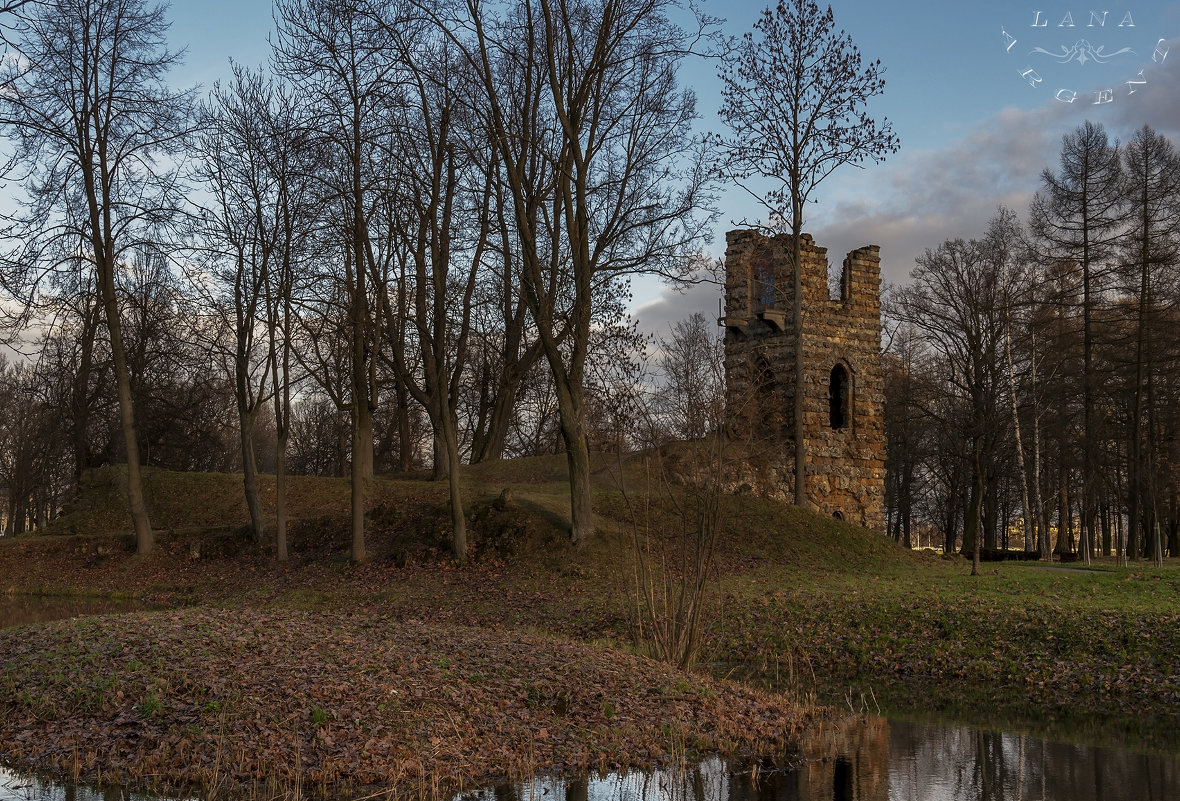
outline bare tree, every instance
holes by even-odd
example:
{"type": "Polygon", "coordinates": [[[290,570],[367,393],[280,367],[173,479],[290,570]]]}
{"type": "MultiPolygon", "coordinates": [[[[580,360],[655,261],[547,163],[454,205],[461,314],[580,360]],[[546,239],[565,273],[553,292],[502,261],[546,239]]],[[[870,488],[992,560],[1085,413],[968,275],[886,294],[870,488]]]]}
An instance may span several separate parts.
{"type": "Polygon", "coordinates": [[[88,436],[90,426],[102,401],[104,385],[110,366],[107,347],[101,337],[103,307],[95,289],[95,278],[92,262],[76,253],[63,253],[53,260],[51,271],[37,290],[25,284],[31,273],[19,265],[10,264],[0,271],[0,289],[6,296],[20,299],[18,304],[3,305],[0,318],[12,345],[29,354],[38,353],[36,361],[58,381],[70,383],[59,412],[68,423],[74,463],[74,490],[79,489],[84,469],[92,465],[94,456],[88,436]],[[29,341],[29,333],[39,328],[39,341],[29,341]]]}
{"type": "Polygon", "coordinates": [[[38,2],[40,0],[7,0],[6,2],[0,3],[0,14],[16,11],[29,4],[34,2],[38,2]]]}
{"type": "Polygon", "coordinates": [[[40,366],[21,363],[12,366],[0,355],[0,496],[6,496],[7,531],[1,533],[13,535],[34,529],[43,529],[57,511],[69,486],[69,461],[66,431],[58,414],[64,399],[55,398],[55,378],[40,366]]]}
{"type": "MultiPolygon", "coordinates": [[[[1025,249],[1023,229],[1011,209],[1001,207],[993,219],[984,242],[986,256],[997,266],[1001,277],[1000,293],[1004,307],[1004,349],[1012,425],[1022,501],[1022,529],[1025,550],[1032,551],[1034,547],[1030,517],[1040,520],[1039,502],[1035,510],[1030,502],[1028,469],[1026,465],[1017,394],[1017,382],[1012,342],[1013,308],[1017,303],[1015,296],[1024,276],[1022,253],[1025,249]]],[[[1034,473],[1033,479],[1034,485],[1040,478],[1034,473]]]]}
{"type": "Polygon", "coordinates": [[[882,359],[885,393],[885,431],[888,445],[886,483],[887,531],[895,541],[903,542],[907,548],[912,547],[911,535],[916,497],[927,453],[930,421],[926,410],[931,406],[930,395],[934,390],[934,382],[923,379],[931,372],[924,363],[920,339],[913,325],[908,323],[897,327],[890,337],[882,359]]]}
{"type": "Polygon", "coordinates": [[[292,389],[296,382],[293,361],[293,322],[297,264],[307,256],[315,217],[315,195],[310,190],[312,170],[310,166],[316,155],[302,122],[300,105],[289,88],[278,85],[274,89],[270,104],[266,108],[266,165],[275,182],[274,197],[277,254],[273,268],[267,271],[264,290],[266,322],[276,438],[276,495],[275,544],[277,561],[286,561],[288,556],[286,492],[287,454],[292,418],[292,389]]]}
{"type": "MultiPolygon", "coordinates": [[[[724,83],[720,115],[732,134],[722,142],[728,176],[765,206],[774,227],[788,227],[793,241],[793,329],[796,343],[803,340],[801,252],[805,208],[819,184],[840,166],[871,160],[878,163],[900,147],[888,119],[879,124],[864,109],[869,100],[884,91],[884,69],[879,61],[864,63],[857,47],[845,31],[836,31],[830,5],[824,13],[813,0],[780,0],[776,8],[764,10],[750,33],[724,55],[719,75],[724,83]]],[[[794,369],[794,442],[795,504],[807,506],[806,485],[807,442],[804,433],[804,352],[797,347],[794,369]]]]}
{"type": "Polygon", "coordinates": [[[257,341],[261,308],[273,259],[275,226],[270,225],[272,189],[261,149],[265,140],[259,113],[264,87],[260,76],[235,65],[233,79],[228,87],[216,86],[202,112],[192,146],[197,159],[198,174],[210,191],[212,202],[202,210],[201,229],[212,265],[212,277],[227,297],[215,299],[213,307],[231,336],[234,389],[238,416],[244,493],[255,543],[262,544],[265,528],[257,479],[257,462],[253,441],[255,421],[267,400],[267,382],[271,376],[270,351],[257,341]]]}
{"type": "Polygon", "coordinates": [[[724,373],[723,346],[716,332],[717,326],[706,319],[704,314],[697,312],[690,317],[672,324],[668,338],[660,337],[658,341],[662,357],[661,362],[664,384],[657,393],[657,413],[666,418],[673,433],[680,438],[693,440],[702,439],[709,433],[717,430],[721,426],[724,403],[724,373]]]}
{"type": "MultiPolygon", "coordinates": [[[[21,243],[5,258],[10,268],[38,270],[82,249],[92,261],[110,340],[128,468],[128,496],[139,552],[150,552],[154,542],[143,493],[131,387],[120,319],[117,279],[130,251],[169,221],[178,205],[175,174],[162,166],[184,137],[190,117],[191,93],[171,90],[164,78],[179,57],[164,47],[167,25],[162,7],[150,7],[142,0],[46,0],[18,8],[5,22],[20,58],[7,60],[0,92],[0,121],[15,147],[14,163],[28,166],[23,181],[30,200],[26,211],[11,219],[4,236],[21,243]]],[[[27,286],[38,284],[35,275],[27,286]]]]}
{"type": "Polygon", "coordinates": [[[213,282],[225,295],[212,304],[230,335],[244,489],[255,542],[261,544],[264,534],[254,443],[256,421],[270,399],[276,432],[276,556],[281,562],[287,558],[285,527],[285,453],[290,411],[291,360],[289,335],[294,260],[312,222],[309,203],[298,122],[300,107],[288,90],[259,72],[234,65],[231,83],[216,86],[205,108],[191,146],[198,157],[198,173],[210,190],[211,202],[201,211],[200,232],[211,261],[213,282]]]}
{"type": "Polygon", "coordinates": [[[898,312],[901,319],[914,326],[930,348],[939,354],[945,366],[945,386],[964,401],[965,415],[959,437],[969,445],[971,470],[970,501],[965,520],[964,548],[973,552],[972,574],[977,575],[982,536],[984,500],[1002,422],[1000,403],[1002,380],[1001,354],[1003,330],[1002,282],[998,262],[986,256],[987,247],[978,241],[950,240],[919,257],[911,276],[912,283],[898,292],[898,312]]]}
{"type": "Polygon", "coordinates": [[[1042,242],[1050,257],[1075,263],[1081,274],[1083,343],[1082,387],[1084,446],[1083,450],[1082,505],[1083,548],[1087,551],[1093,540],[1099,480],[1098,451],[1100,416],[1096,412],[1095,344],[1094,309],[1110,276],[1110,260],[1126,219],[1124,189],[1118,144],[1110,142],[1102,125],[1087,122],[1062,139],[1061,172],[1056,174],[1047,169],[1042,174],[1043,191],[1034,198],[1030,211],[1032,231],[1042,242]]]}
{"type": "Polygon", "coordinates": [[[215,330],[200,305],[190,301],[188,289],[175,267],[155,243],[142,247],[123,268],[119,289],[121,300],[121,322],[142,463],[174,470],[228,470],[237,466],[232,445],[236,438],[232,423],[233,395],[232,383],[214,360],[208,344],[222,332],[215,330]]]}
{"type": "Polygon", "coordinates": [[[1180,260],[1180,160],[1171,142],[1145,125],[1125,147],[1123,153],[1125,189],[1130,215],[1130,226],[1125,245],[1126,282],[1132,295],[1136,296],[1134,330],[1134,373],[1131,395],[1130,429],[1128,437],[1128,524],[1130,536],[1129,556],[1138,556],[1140,532],[1148,533],[1148,544],[1157,560],[1162,560],[1156,490],[1156,438],[1151,435],[1156,414],[1158,369],[1155,343],[1162,341],[1158,288],[1162,272],[1174,268],[1180,260]]]}
{"type": "Polygon", "coordinates": [[[488,249],[495,261],[485,272],[476,288],[477,296],[473,311],[476,317],[469,391],[472,462],[493,461],[503,458],[519,393],[526,378],[543,355],[540,339],[533,333],[521,279],[520,247],[512,225],[513,211],[502,174],[503,165],[493,154],[482,162],[487,184],[493,192],[492,205],[494,236],[488,241],[488,249]]]}
{"type": "Polygon", "coordinates": [[[677,86],[676,67],[688,56],[697,31],[684,31],[669,18],[676,5],[670,0],[526,0],[518,5],[466,0],[466,17],[447,26],[466,54],[484,94],[487,131],[500,159],[520,254],[523,293],[554,380],[562,438],[567,456],[571,493],[571,540],[577,544],[593,533],[589,448],[585,427],[586,363],[596,296],[630,273],[643,271],[681,275],[705,229],[695,214],[706,201],[707,173],[694,153],[690,127],[695,116],[695,96],[677,86]]]}
{"type": "MultiPolygon", "coordinates": [[[[397,379],[428,413],[434,433],[436,469],[447,477],[451,515],[453,556],[461,564],[467,559],[467,535],[460,480],[460,448],[457,406],[471,332],[473,296],[490,229],[491,182],[478,182],[478,171],[471,168],[478,135],[465,101],[471,90],[466,61],[444,36],[420,36],[402,45],[402,58],[413,67],[400,124],[394,126],[394,152],[406,167],[398,207],[391,215],[396,252],[407,262],[398,283],[399,310],[407,310],[421,362],[421,370],[414,370],[406,355],[405,335],[391,337],[389,350],[397,379]]],[[[391,320],[398,316],[391,307],[385,314],[391,320]]],[[[381,291],[383,302],[389,303],[389,292],[381,291]]]]}
{"type": "Polygon", "coordinates": [[[390,256],[372,230],[373,218],[385,200],[396,171],[390,161],[388,145],[391,110],[397,99],[401,62],[396,56],[397,43],[392,34],[404,23],[404,13],[396,0],[280,0],[275,7],[278,30],[274,45],[276,69],[294,83],[313,109],[308,124],[321,140],[325,161],[321,177],[325,212],[338,214],[334,230],[339,239],[342,283],[348,315],[349,360],[348,405],[353,423],[351,524],[351,560],[365,561],[364,513],[367,488],[373,477],[373,419],[378,393],[376,358],[384,322],[376,291],[384,284],[390,256]]]}

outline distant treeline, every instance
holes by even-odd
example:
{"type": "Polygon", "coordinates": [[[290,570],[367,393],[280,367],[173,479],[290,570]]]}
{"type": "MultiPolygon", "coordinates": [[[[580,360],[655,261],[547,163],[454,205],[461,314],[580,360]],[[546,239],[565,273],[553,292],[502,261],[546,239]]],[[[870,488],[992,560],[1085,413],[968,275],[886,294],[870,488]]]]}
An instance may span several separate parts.
{"type": "Polygon", "coordinates": [[[1123,145],[1111,141],[1101,125],[1087,123],[1063,138],[1059,168],[1045,170],[1025,224],[1010,210],[1000,208],[981,239],[947,241],[923,253],[905,286],[893,289],[886,303],[886,406],[889,453],[887,484],[889,533],[906,543],[935,536],[949,550],[971,551],[978,536],[985,550],[1013,547],[1048,554],[1180,556],[1180,161],[1172,142],[1145,126],[1123,145]]]}

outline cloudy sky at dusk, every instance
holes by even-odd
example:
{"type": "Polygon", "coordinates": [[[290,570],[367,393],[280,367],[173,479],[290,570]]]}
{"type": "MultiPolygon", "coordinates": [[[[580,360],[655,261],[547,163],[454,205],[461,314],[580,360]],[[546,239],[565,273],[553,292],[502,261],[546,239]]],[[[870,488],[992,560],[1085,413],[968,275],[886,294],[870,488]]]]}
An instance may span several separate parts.
{"type": "MultiPolygon", "coordinates": [[[[851,248],[868,243],[880,244],[885,281],[904,282],[918,254],[950,237],[978,235],[1000,203],[1024,213],[1044,167],[1056,167],[1062,136],[1087,119],[1103,123],[1113,136],[1125,140],[1145,122],[1180,143],[1180,0],[1131,0],[1127,2],[1046,3],[1041,0],[837,0],[833,5],[837,25],[847,30],[866,58],[880,59],[886,68],[886,93],[871,106],[876,117],[890,118],[903,149],[881,166],[846,167],[823,183],[805,226],[836,262],[851,248]]],[[[254,65],[265,58],[272,21],[270,0],[175,0],[171,10],[174,40],[189,47],[185,66],[174,76],[178,83],[211,83],[225,73],[229,57],[254,65]]],[[[716,311],[719,288],[704,285],[684,294],[670,293],[651,281],[637,283],[637,312],[645,329],[658,331],[695,310],[716,311]]],[[[698,91],[704,126],[716,126],[718,86],[713,67],[702,62],[686,70],[684,79],[698,91]]],[[[705,12],[726,18],[726,31],[737,35],[748,29],[765,3],[734,0],[724,3],[705,1],[705,12]]],[[[725,196],[717,235],[722,243],[730,221],[758,216],[758,209],[735,192],[725,196]]]]}

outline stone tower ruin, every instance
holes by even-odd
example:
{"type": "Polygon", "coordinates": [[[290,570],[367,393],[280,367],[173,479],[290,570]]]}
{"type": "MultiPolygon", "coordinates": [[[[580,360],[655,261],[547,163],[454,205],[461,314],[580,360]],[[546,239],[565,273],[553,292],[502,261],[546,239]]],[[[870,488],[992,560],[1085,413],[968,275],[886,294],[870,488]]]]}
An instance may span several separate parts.
{"type": "MultiPolygon", "coordinates": [[[[824,513],[876,530],[884,530],[884,471],[885,452],[881,350],[879,247],[867,246],[854,250],[844,259],[838,299],[829,294],[826,248],[816,246],[810,234],[802,234],[802,297],[804,378],[803,412],[807,449],[806,495],[810,504],[824,513]]],[[[727,234],[725,305],[725,358],[727,414],[733,431],[765,446],[757,450],[770,454],[785,497],[794,495],[794,362],[797,345],[793,331],[791,235],[766,236],[753,230],[736,230],[727,234]]]]}

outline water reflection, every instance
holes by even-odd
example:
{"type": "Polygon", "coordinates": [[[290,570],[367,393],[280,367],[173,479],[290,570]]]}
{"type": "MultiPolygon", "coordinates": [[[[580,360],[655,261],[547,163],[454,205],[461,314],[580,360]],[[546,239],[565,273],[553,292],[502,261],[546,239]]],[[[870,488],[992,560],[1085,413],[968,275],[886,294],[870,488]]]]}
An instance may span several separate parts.
{"type": "Polygon", "coordinates": [[[43,622],[85,615],[110,614],[134,611],[145,608],[143,603],[131,600],[119,601],[101,598],[51,597],[16,595],[0,595],[0,628],[43,622]]]}
{"type": "Polygon", "coordinates": [[[1157,801],[1180,798],[1180,758],[1144,755],[1111,747],[1089,747],[1047,742],[1021,734],[991,732],[956,726],[928,725],[869,718],[826,723],[810,735],[797,756],[793,770],[732,772],[717,758],[683,772],[637,773],[574,781],[538,781],[517,787],[502,787],[479,794],[476,801],[1157,801]]]}
{"type": "Polygon", "coordinates": [[[1153,756],[1110,747],[1091,747],[1044,741],[1021,734],[981,731],[959,727],[935,727],[895,722],[891,724],[889,798],[901,801],[936,801],[964,799],[983,801],[1067,800],[1082,801],[1153,801],[1180,797],[1180,760],[1175,756],[1153,756]]]}
{"type": "MultiPolygon", "coordinates": [[[[1111,747],[1090,747],[1043,741],[1027,735],[986,731],[951,725],[923,724],[866,718],[829,722],[812,731],[797,753],[790,755],[792,770],[736,770],[716,757],[685,771],[638,772],[575,780],[541,779],[515,786],[501,786],[463,797],[462,801],[1163,801],[1180,798],[1180,757],[1148,755],[1111,747]]],[[[26,779],[0,769],[0,801],[146,801],[150,796],[124,794],[121,790],[95,791],[26,779]]]]}
{"type": "Polygon", "coordinates": [[[105,788],[100,790],[79,786],[61,784],[49,781],[18,775],[0,768],[0,801],[154,801],[155,797],[142,794],[132,794],[120,788],[105,788]]]}

